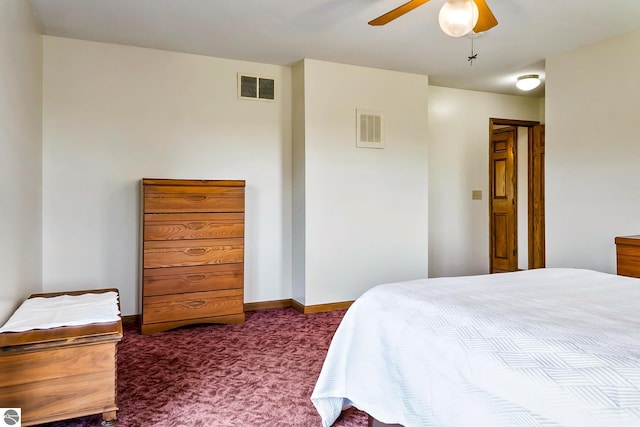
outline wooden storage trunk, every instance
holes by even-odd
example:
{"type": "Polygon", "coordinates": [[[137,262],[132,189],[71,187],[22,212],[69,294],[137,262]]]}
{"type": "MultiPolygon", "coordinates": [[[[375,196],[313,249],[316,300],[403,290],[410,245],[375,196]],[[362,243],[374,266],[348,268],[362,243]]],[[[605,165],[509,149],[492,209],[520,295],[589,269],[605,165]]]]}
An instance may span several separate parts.
{"type": "MultiPolygon", "coordinates": [[[[116,387],[116,364],[117,344],[122,338],[122,322],[71,326],[21,332],[0,332],[0,406],[21,408],[23,426],[27,426],[100,413],[108,424],[115,421],[117,408],[116,387]]],[[[118,293],[116,288],[90,291],[68,292],[63,294],[72,295],[112,291],[118,293]]],[[[29,297],[54,297],[63,293],[35,294],[29,297]]]]}

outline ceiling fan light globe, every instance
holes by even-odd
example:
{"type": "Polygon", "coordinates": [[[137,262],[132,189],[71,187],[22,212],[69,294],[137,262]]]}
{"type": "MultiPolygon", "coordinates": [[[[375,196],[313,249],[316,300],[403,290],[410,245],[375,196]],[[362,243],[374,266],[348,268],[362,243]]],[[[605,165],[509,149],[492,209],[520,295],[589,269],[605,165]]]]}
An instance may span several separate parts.
{"type": "Polygon", "coordinates": [[[439,15],[439,25],[444,33],[452,37],[461,37],[471,32],[477,23],[479,14],[478,8],[473,0],[448,0],[441,9],[439,15]]]}

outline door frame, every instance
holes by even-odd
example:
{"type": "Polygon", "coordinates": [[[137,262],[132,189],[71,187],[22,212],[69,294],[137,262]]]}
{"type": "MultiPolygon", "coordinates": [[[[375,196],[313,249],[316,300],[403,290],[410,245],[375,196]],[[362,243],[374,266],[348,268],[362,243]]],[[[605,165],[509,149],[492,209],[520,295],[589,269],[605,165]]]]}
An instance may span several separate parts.
{"type": "MultiPolygon", "coordinates": [[[[536,129],[540,129],[540,122],[498,118],[489,118],[489,155],[491,160],[491,144],[493,131],[495,126],[507,126],[526,127],[528,132],[528,156],[527,160],[528,174],[528,239],[529,243],[528,252],[528,268],[540,268],[545,266],[544,212],[544,163],[544,141],[540,141],[540,135],[536,134],[536,129]]],[[[493,235],[494,231],[491,222],[491,203],[489,203],[489,272],[494,273],[493,259],[491,255],[494,250],[493,235]]],[[[517,204],[517,172],[514,177],[514,195],[517,204]]],[[[492,188],[494,178],[489,172],[489,188],[492,188]]],[[[517,143],[514,147],[514,163],[517,158],[517,143]]],[[[516,246],[518,250],[517,234],[515,238],[516,246]]]]}

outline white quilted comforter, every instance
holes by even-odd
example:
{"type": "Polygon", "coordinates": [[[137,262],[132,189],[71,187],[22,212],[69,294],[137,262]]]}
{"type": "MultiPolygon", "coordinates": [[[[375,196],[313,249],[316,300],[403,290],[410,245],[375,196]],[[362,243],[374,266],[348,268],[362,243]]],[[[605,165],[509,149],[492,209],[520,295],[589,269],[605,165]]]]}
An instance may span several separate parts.
{"type": "Polygon", "coordinates": [[[335,334],[311,398],[326,427],[331,426],[344,408],[354,406],[385,423],[399,423],[405,426],[640,426],[640,280],[586,270],[570,269],[540,269],[520,272],[491,275],[418,280],[378,286],[367,292],[351,306],[335,334]]]}

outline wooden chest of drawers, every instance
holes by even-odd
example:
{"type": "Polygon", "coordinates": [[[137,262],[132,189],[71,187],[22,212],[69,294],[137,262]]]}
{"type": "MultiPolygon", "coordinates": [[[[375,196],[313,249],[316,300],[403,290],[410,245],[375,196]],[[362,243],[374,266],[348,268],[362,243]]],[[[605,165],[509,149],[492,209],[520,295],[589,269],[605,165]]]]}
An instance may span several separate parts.
{"type": "Polygon", "coordinates": [[[238,323],[244,321],[244,181],[142,179],[142,315],[141,330],[144,335],[190,324],[203,323],[238,323]]]}
{"type": "Polygon", "coordinates": [[[617,261],[617,274],[622,275],[640,278],[640,235],[633,236],[623,236],[615,238],[617,261]]]}

